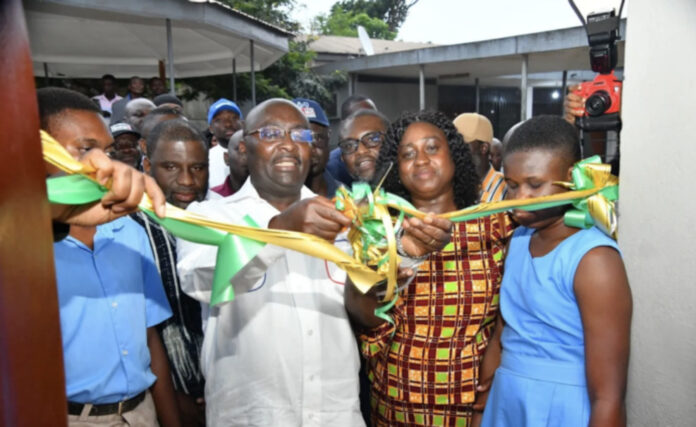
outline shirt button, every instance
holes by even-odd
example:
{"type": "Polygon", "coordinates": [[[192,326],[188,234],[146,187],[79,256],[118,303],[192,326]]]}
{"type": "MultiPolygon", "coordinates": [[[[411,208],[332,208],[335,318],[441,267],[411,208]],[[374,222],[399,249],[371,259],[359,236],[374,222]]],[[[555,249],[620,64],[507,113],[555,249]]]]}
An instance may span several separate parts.
{"type": "Polygon", "coordinates": [[[314,375],[310,375],[309,380],[310,381],[314,381],[315,376],[314,375]]]}
{"type": "Polygon", "coordinates": [[[112,302],[112,304],[111,304],[113,308],[115,308],[119,305],[118,304],[117,302],[112,302]]]}
{"type": "Polygon", "coordinates": [[[311,329],[307,331],[308,336],[312,336],[313,334],[313,329],[312,331],[311,329]]]}
{"type": "Polygon", "coordinates": [[[122,354],[123,356],[127,356],[128,355],[128,351],[126,350],[122,350],[122,354]]]}

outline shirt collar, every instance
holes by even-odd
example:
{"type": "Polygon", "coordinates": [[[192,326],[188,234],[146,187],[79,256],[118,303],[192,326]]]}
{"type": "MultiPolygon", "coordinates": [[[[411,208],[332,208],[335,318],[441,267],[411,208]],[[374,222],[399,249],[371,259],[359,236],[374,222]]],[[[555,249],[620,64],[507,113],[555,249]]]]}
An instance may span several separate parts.
{"type": "MultiPolygon", "coordinates": [[[[256,189],[253,185],[249,176],[247,178],[243,185],[237,192],[230,196],[223,199],[228,202],[237,202],[246,199],[250,199],[263,200],[258,193],[256,189]]],[[[300,198],[301,199],[309,198],[317,196],[310,189],[303,185],[301,189],[300,198]]]]}

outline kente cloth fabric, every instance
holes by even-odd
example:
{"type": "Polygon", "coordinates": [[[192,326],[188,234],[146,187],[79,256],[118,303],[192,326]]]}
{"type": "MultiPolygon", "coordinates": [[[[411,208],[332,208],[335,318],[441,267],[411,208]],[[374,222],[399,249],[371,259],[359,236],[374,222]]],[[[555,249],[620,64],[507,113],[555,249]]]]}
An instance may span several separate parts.
{"type": "Polygon", "coordinates": [[[386,323],[360,336],[363,355],[369,359],[369,376],[372,382],[373,424],[381,426],[408,425],[468,425],[471,418],[471,405],[475,399],[475,387],[480,362],[489,341],[498,309],[499,291],[502,278],[502,263],[506,239],[510,226],[503,215],[495,215],[455,224],[451,241],[443,250],[430,256],[420,267],[415,278],[403,291],[391,312],[395,325],[386,323]]]}
{"type": "Polygon", "coordinates": [[[605,246],[619,250],[616,242],[596,227],[581,230],[563,240],[549,253],[540,257],[532,257],[528,247],[534,230],[520,226],[514,233],[505,264],[505,272],[500,299],[501,313],[506,323],[501,336],[503,350],[500,366],[496,372],[487,402],[482,426],[517,427],[546,425],[587,426],[590,414],[590,404],[586,386],[584,333],[580,311],[575,297],[574,280],[578,265],[587,252],[596,247],[605,246]]]}
{"type": "Polygon", "coordinates": [[[481,189],[481,194],[480,203],[495,202],[504,200],[507,192],[507,185],[504,179],[504,175],[502,173],[497,171],[491,166],[488,171],[482,182],[481,189]]]}
{"type": "MultiPolygon", "coordinates": [[[[206,416],[210,426],[363,426],[358,397],[359,354],[344,305],[343,294],[346,274],[332,263],[272,245],[266,245],[231,281],[235,289],[235,300],[210,308],[203,346],[202,367],[206,380],[206,416]]],[[[240,225],[248,214],[259,227],[265,227],[279,211],[260,196],[248,178],[241,189],[231,196],[217,200],[191,204],[187,210],[240,225]]],[[[204,302],[209,301],[218,248],[178,240],[178,268],[183,288],[190,295],[204,302]]],[[[301,198],[315,197],[313,193],[304,186],[301,191],[301,198]]]]}
{"type": "Polygon", "coordinates": [[[203,339],[203,334],[201,322],[201,303],[184,293],[181,287],[176,268],[177,259],[175,238],[147,215],[141,211],[132,215],[133,219],[143,227],[152,246],[155,263],[160,274],[169,305],[172,309],[172,317],[157,326],[165,348],[170,365],[170,369],[175,389],[194,397],[203,397],[204,391],[204,380],[200,367],[200,355],[203,339]]]}

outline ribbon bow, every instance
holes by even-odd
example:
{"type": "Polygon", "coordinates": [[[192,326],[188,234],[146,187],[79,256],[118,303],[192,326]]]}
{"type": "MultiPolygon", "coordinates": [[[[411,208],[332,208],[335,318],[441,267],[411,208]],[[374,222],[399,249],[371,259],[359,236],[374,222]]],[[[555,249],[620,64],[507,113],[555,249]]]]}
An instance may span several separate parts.
{"type": "Polygon", "coordinates": [[[569,189],[578,191],[587,190],[599,190],[594,194],[586,198],[578,199],[572,203],[574,208],[567,211],[564,217],[565,224],[572,227],[581,228],[589,228],[595,225],[616,240],[617,230],[617,220],[614,202],[618,199],[618,178],[612,174],[610,165],[601,163],[600,156],[593,156],[575,164],[571,173],[572,182],[557,182],[555,183],[569,189]]]}

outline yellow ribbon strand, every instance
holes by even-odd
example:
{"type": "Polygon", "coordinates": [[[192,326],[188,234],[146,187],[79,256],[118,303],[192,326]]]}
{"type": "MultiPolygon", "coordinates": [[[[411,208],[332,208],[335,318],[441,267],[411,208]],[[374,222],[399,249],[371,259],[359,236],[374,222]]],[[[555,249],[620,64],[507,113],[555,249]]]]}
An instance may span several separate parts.
{"type": "MultiPolygon", "coordinates": [[[[387,279],[386,274],[377,272],[358,262],[326,240],[304,233],[280,230],[266,229],[235,225],[212,220],[203,216],[195,214],[167,204],[166,209],[166,216],[187,223],[210,228],[282,247],[332,262],[345,271],[359,290],[364,293],[377,283],[387,279]]],[[[41,138],[45,160],[67,173],[78,173],[88,176],[93,172],[86,169],[83,164],[76,160],[53,138],[47,132],[41,131],[41,138]]],[[[139,205],[140,209],[152,211],[153,207],[151,199],[145,193],[139,205]]]]}

